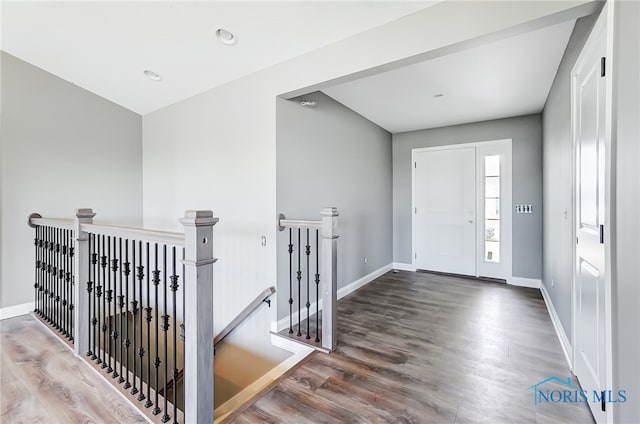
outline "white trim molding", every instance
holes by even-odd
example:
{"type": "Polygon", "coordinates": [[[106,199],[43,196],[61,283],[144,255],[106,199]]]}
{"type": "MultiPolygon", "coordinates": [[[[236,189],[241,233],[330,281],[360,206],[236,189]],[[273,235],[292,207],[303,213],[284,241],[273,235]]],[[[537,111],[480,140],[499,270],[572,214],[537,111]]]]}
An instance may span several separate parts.
{"type": "Polygon", "coordinates": [[[543,283],[540,287],[541,293],[558,338],[562,347],[566,359],[570,369],[573,371],[572,354],[572,346],[561,323],[550,297],[543,283]]]}
{"type": "MultiPolygon", "coordinates": [[[[364,276],[337,290],[337,299],[340,299],[371,282],[384,274],[394,269],[394,264],[390,263],[364,276]]],[[[289,326],[289,316],[286,316],[278,321],[271,323],[271,331],[274,333],[278,333],[289,326]]],[[[303,311],[294,311],[292,317],[293,322],[297,322],[299,313],[306,313],[303,311]]],[[[316,310],[316,302],[313,302],[310,306],[310,310],[316,310]]],[[[320,300],[318,307],[319,311],[323,309],[322,304],[322,300],[320,300]]]]}
{"type": "Polygon", "coordinates": [[[409,263],[403,263],[395,262],[391,265],[394,270],[407,271],[415,272],[416,270],[415,266],[413,264],[409,263]]]}
{"type": "Polygon", "coordinates": [[[33,311],[35,307],[35,302],[28,302],[26,303],[0,308],[0,320],[8,319],[11,318],[23,315],[26,315],[33,311]]]}
{"type": "Polygon", "coordinates": [[[523,287],[534,288],[538,289],[542,287],[542,283],[540,279],[533,279],[529,278],[519,277],[512,276],[511,278],[507,279],[507,283],[511,285],[523,287]]]}
{"type": "Polygon", "coordinates": [[[240,407],[248,402],[287,372],[316,350],[308,346],[290,339],[275,334],[271,334],[271,343],[275,346],[294,354],[283,361],[243,390],[235,395],[217,408],[214,410],[214,424],[221,423],[240,407]]]}

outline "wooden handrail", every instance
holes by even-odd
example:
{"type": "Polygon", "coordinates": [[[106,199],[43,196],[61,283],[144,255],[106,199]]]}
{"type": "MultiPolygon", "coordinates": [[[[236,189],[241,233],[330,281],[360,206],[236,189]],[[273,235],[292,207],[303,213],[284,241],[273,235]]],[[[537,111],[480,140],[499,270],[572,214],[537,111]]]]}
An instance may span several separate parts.
{"type": "MultiPolygon", "coordinates": [[[[168,244],[183,247],[186,240],[183,233],[163,231],[131,227],[112,225],[88,223],[81,223],[80,226],[81,231],[110,236],[121,237],[127,239],[131,239],[168,244]]],[[[74,219],[48,218],[42,218],[39,214],[35,213],[29,216],[28,223],[31,227],[40,226],[46,226],[70,230],[74,229],[74,219]]]]}
{"type": "Polygon", "coordinates": [[[73,229],[74,219],[49,218],[42,218],[37,214],[33,214],[29,216],[28,224],[32,227],[39,226],[45,226],[64,229],[71,230],[73,229]]]}
{"type": "MultiPolygon", "coordinates": [[[[213,348],[215,353],[215,348],[232,332],[258,308],[262,303],[266,303],[270,306],[271,299],[267,299],[276,292],[276,288],[272,286],[262,291],[247,307],[245,307],[214,339],[213,348]]],[[[184,376],[184,369],[180,369],[175,380],[176,382],[180,382],[184,376]]],[[[166,390],[173,388],[174,383],[174,379],[167,381],[166,390]]],[[[158,393],[162,396],[164,396],[164,387],[158,389],[158,393]]]]}
{"type": "Polygon", "coordinates": [[[90,233],[107,235],[131,239],[168,244],[178,246],[184,246],[185,237],[183,233],[152,230],[132,227],[87,223],[80,225],[81,230],[90,233]]]}
{"type": "Polygon", "coordinates": [[[290,227],[311,228],[320,228],[323,223],[319,220],[299,220],[281,219],[279,221],[280,227],[290,227]]]}
{"type": "Polygon", "coordinates": [[[276,288],[272,286],[262,291],[247,307],[245,307],[215,338],[213,347],[215,348],[220,343],[245,320],[264,302],[268,303],[270,307],[271,300],[267,299],[276,292],[276,288]]]}

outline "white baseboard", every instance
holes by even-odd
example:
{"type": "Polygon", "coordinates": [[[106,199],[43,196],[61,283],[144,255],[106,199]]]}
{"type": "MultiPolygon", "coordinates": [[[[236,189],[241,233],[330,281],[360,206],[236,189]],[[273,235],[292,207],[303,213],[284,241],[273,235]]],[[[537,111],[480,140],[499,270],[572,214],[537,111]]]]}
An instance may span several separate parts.
{"type": "Polygon", "coordinates": [[[279,364],[263,376],[214,410],[214,424],[220,423],[241,406],[249,401],[259,393],[308,356],[314,349],[310,347],[278,335],[272,333],[271,338],[271,343],[275,346],[293,353],[293,355],[279,364]]]}
{"type": "Polygon", "coordinates": [[[370,273],[347,285],[339,289],[337,293],[337,298],[340,299],[344,297],[367,284],[381,276],[386,273],[392,270],[392,264],[388,264],[370,273]]]}
{"type": "Polygon", "coordinates": [[[416,271],[416,267],[412,264],[395,262],[392,265],[393,269],[397,270],[414,272],[416,271]]]}
{"type": "Polygon", "coordinates": [[[0,308],[0,320],[8,319],[14,317],[28,314],[34,310],[35,306],[35,302],[27,302],[29,303],[20,304],[2,308],[0,308]]]}
{"type": "Polygon", "coordinates": [[[541,288],[542,284],[541,285],[541,280],[537,279],[526,278],[520,277],[511,277],[507,282],[508,284],[522,287],[535,288],[541,288]]]}
{"type": "MultiPolygon", "coordinates": [[[[366,275],[339,289],[337,293],[337,298],[340,299],[344,297],[393,269],[393,264],[388,264],[366,275]]],[[[275,322],[271,322],[271,331],[274,333],[278,333],[289,326],[289,317],[287,316],[275,322]]],[[[294,311],[292,317],[293,322],[297,323],[299,313],[303,314],[301,318],[305,316],[306,313],[306,309],[299,311],[294,311]]],[[[310,311],[315,311],[316,307],[316,302],[313,302],[310,306],[310,311]]],[[[322,311],[322,301],[320,298],[319,302],[318,309],[322,311]]]]}
{"type": "Polygon", "coordinates": [[[563,350],[566,359],[570,369],[573,370],[572,361],[572,348],[571,344],[561,323],[554,306],[548,293],[544,285],[541,285],[540,289],[546,306],[555,330],[563,350]]]}

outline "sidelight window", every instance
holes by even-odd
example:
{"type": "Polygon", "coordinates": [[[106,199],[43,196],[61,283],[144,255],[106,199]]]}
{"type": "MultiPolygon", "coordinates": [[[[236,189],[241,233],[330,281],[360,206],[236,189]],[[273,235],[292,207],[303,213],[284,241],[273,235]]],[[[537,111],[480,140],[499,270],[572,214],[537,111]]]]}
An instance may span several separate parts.
{"type": "Polygon", "coordinates": [[[500,155],[489,155],[484,157],[484,167],[485,171],[484,182],[484,202],[485,211],[484,234],[485,262],[500,262],[500,198],[501,192],[500,155]]]}

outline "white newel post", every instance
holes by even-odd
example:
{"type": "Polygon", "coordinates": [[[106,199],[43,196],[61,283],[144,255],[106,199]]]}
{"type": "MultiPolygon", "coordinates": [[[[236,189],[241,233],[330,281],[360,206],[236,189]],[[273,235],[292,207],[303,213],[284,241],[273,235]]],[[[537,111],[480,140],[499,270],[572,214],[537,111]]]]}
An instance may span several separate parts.
{"type": "Polygon", "coordinates": [[[73,258],[74,262],[75,276],[71,277],[76,279],[73,288],[74,301],[73,310],[74,351],[76,355],[81,355],[86,353],[90,350],[89,341],[89,311],[87,285],[89,281],[89,233],[81,231],[81,224],[88,223],[92,223],[95,214],[91,208],[76,209],[74,224],[74,231],[76,244],[73,258]]]}
{"type": "Polygon", "coordinates": [[[214,377],[213,363],[214,359],[213,344],[214,339],[213,320],[213,264],[216,260],[213,256],[212,241],[213,227],[219,220],[213,217],[212,211],[191,210],[185,212],[185,217],[179,220],[184,225],[185,237],[185,280],[184,284],[185,302],[184,320],[185,330],[184,384],[185,396],[184,414],[186,423],[213,423],[214,397],[214,377]]]}
{"type": "Polygon", "coordinates": [[[336,207],[326,207],[321,211],[322,221],[322,248],[320,277],[322,282],[322,300],[323,304],[322,319],[322,347],[331,350],[335,349],[337,342],[337,237],[338,239],[337,227],[339,213],[336,207]]]}

